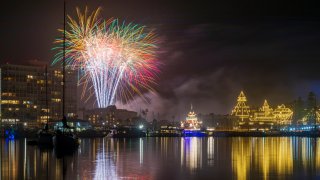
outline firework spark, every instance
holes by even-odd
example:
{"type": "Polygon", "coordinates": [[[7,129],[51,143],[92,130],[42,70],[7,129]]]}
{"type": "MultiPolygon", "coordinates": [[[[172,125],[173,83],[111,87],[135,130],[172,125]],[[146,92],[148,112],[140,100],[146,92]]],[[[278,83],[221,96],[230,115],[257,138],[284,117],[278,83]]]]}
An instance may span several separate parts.
{"type": "MultiPolygon", "coordinates": [[[[70,68],[81,70],[82,76],[80,80],[84,85],[83,96],[92,90],[95,95],[97,104],[100,108],[115,104],[116,100],[120,100],[125,101],[133,97],[134,93],[141,95],[144,90],[153,91],[152,85],[155,84],[155,77],[159,71],[158,66],[159,64],[156,58],[156,54],[158,39],[152,31],[147,31],[145,26],[141,26],[131,23],[120,23],[118,19],[98,20],[99,8],[90,14],[86,8],[83,14],[77,7],[77,12],[78,18],[74,19],[68,16],[68,28],[66,31],[66,37],[65,41],[66,47],[66,62],[70,68]]],[[[56,48],[58,51],[53,62],[55,64],[63,59],[62,46],[63,48],[63,39],[56,39],[55,43],[59,44],[56,48]]],[[[58,31],[63,33],[63,29],[58,31]]]]}

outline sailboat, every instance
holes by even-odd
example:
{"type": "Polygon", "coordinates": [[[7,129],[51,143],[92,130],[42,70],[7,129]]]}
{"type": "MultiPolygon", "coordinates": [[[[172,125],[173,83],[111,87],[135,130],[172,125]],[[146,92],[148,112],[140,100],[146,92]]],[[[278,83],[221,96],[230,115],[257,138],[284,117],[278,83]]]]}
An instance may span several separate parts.
{"type": "Polygon", "coordinates": [[[38,132],[38,140],[37,142],[39,146],[44,147],[52,147],[53,143],[53,139],[52,141],[53,135],[54,135],[52,131],[49,130],[49,124],[48,126],[49,120],[49,116],[48,111],[49,113],[48,104],[48,78],[47,65],[45,68],[45,78],[46,82],[45,86],[46,96],[46,118],[47,116],[45,127],[38,132]]]}
{"type": "Polygon", "coordinates": [[[66,4],[64,0],[64,29],[63,56],[63,81],[62,85],[63,89],[62,98],[62,113],[63,117],[62,120],[63,126],[62,131],[58,129],[53,137],[53,145],[55,149],[58,153],[67,153],[72,152],[77,148],[79,144],[79,140],[72,132],[72,127],[67,126],[67,118],[65,115],[65,90],[66,86],[65,81],[66,83],[65,77],[66,73],[65,72],[66,59],[65,54],[65,43],[66,35],[65,37],[66,21],[66,4]]]}
{"type": "Polygon", "coordinates": [[[77,135],[73,134],[71,130],[74,128],[68,126],[66,123],[66,117],[64,116],[62,120],[63,122],[63,128],[61,132],[61,130],[57,130],[55,134],[52,139],[53,139],[53,143],[55,150],[56,150],[60,152],[73,152],[79,145],[79,139],[75,136],[77,135]]]}

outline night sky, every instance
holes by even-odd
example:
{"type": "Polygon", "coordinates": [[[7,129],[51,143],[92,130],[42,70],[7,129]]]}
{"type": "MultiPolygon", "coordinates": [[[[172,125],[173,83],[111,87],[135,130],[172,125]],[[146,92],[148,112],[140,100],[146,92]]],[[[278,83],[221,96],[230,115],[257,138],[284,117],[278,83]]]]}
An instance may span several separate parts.
{"type": "MultiPolygon", "coordinates": [[[[150,112],[158,112],[167,118],[173,115],[179,117],[186,113],[192,103],[198,113],[230,113],[240,91],[244,90],[251,105],[260,106],[265,98],[273,106],[283,103],[288,103],[300,96],[305,98],[309,91],[313,91],[320,96],[320,9],[316,1],[288,0],[280,2],[276,0],[257,2],[253,0],[193,1],[172,1],[162,0],[157,2],[148,0],[87,1],[71,0],[67,2],[67,13],[74,15],[76,6],[83,7],[87,5],[91,10],[101,6],[103,10],[101,16],[105,18],[114,17],[124,20],[146,25],[155,29],[161,39],[159,59],[163,64],[156,89],[158,94],[147,94],[150,98],[150,104],[142,103],[138,96],[134,102],[120,107],[127,107],[137,110],[141,108],[148,108],[150,112]]],[[[1,63],[42,65],[51,62],[55,52],[51,50],[53,46],[53,41],[59,34],[56,29],[62,28],[63,18],[63,1],[58,0],[52,1],[21,1],[12,0],[1,3],[0,20],[0,59],[1,63]]],[[[87,107],[93,107],[91,102],[87,107]]]]}

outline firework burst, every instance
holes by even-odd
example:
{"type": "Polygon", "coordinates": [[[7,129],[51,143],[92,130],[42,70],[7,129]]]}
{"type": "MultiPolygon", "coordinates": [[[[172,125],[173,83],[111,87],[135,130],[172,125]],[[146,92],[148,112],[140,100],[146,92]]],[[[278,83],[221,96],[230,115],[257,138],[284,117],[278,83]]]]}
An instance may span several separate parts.
{"type": "MultiPolygon", "coordinates": [[[[130,99],[136,94],[142,95],[145,90],[149,91],[153,91],[152,85],[155,84],[155,77],[159,71],[158,66],[159,64],[156,58],[156,54],[158,39],[152,31],[147,31],[145,27],[131,23],[120,23],[118,19],[98,20],[99,8],[90,14],[86,8],[83,14],[77,7],[77,14],[78,18],[74,19],[68,16],[68,28],[65,32],[66,36],[65,42],[66,48],[66,61],[69,67],[80,70],[82,75],[80,81],[84,86],[83,96],[91,92],[95,95],[97,104],[100,108],[115,104],[116,100],[126,101],[130,99]]],[[[58,50],[53,63],[61,62],[63,58],[63,39],[56,39],[55,43],[59,45],[54,49],[58,50]]],[[[63,30],[58,30],[63,33],[63,30]]]]}

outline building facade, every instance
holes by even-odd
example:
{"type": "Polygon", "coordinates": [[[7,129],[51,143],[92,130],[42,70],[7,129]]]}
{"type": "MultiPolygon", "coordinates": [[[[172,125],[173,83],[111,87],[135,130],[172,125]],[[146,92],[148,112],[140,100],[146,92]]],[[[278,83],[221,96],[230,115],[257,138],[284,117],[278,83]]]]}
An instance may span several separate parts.
{"type": "Polygon", "coordinates": [[[237,118],[234,116],[227,114],[217,114],[212,113],[208,114],[198,114],[198,119],[202,121],[204,127],[207,127],[207,129],[224,130],[232,130],[234,127],[238,122],[238,118],[237,118]]]}
{"type": "Polygon", "coordinates": [[[282,104],[278,106],[274,109],[270,107],[267,101],[268,100],[264,100],[262,107],[257,110],[255,109],[250,109],[248,105],[246,105],[247,99],[242,91],[241,91],[239,97],[238,95],[237,103],[233,110],[232,110],[231,114],[239,119],[237,128],[252,129],[252,130],[261,129],[271,129],[274,127],[285,125],[291,125],[292,122],[293,112],[290,108],[288,108],[283,104],[282,104]]]}
{"type": "MultiPolygon", "coordinates": [[[[1,90],[0,88],[1,96],[1,120],[3,125],[16,124],[22,123],[29,126],[38,126],[46,122],[48,120],[57,120],[62,118],[62,83],[63,75],[61,69],[53,67],[48,68],[46,72],[46,67],[29,66],[6,64],[1,65],[1,90]]],[[[67,69],[66,74],[65,110],[67,117],[75,117],[77,110],[77,81],[76,72],[67,69]]]]}
{"type": "Polygon", "coordinates": [[[249,118],[250,114],[250,107],[245,103],[247,103],[247,99],[242,90],[240,93],[240,94],[237,99],[237,103],[233,110],[232,109],[231,115],[233,115],[239,117],[240,120],[241,118],[241,122],[242,122],[247,119],[249,118]]]}
{"type": "Polygon", "coordinates": [[[112,127],[120,125],[130,125],[134,122],[138,115],[137,112],[131,111],[124,109],[117,109],[117,107],[113,105],[105,108],[98,108],[87,110],[84,111],[84,118],[88,120],[94,125],[100,126],[104,125],[105,126],[112,127]]]}

